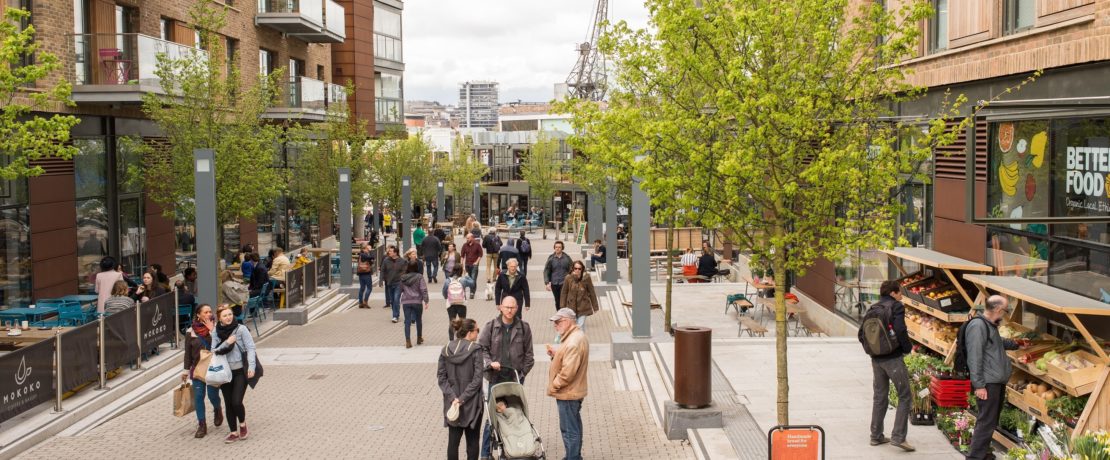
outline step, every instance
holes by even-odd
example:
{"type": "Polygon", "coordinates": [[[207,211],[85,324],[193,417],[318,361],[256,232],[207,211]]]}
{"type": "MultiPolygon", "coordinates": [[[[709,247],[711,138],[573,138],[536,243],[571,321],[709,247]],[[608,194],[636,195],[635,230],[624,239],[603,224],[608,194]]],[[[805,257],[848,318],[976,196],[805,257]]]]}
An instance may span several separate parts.
{"type": "Polygon", "coordinates": [[[634,359],[642,387],[645,391],[645,395],[649,403],[653,419],[659,428],[663,428],[664,401],[672,400],[673,396],[668,391],[668,387],[650,351],[634,353],[634,359]]]}
{"type": "Polygon", "coordinates": [[[732,445],[723,428],[700,428],[687,430],[688,434],[688,438],[694,451],[696,458],[700,460],[715,460],[740,459],[732,445]]]}

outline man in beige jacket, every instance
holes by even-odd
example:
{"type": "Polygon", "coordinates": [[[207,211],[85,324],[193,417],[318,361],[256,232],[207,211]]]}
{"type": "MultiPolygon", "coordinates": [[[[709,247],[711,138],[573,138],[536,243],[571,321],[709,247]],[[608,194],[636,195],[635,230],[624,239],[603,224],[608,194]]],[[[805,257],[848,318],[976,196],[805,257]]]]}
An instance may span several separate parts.
{"type": "Polygon", "coordinates": [[[547,345],[547,354],[553,359],[549,371],[549,382],[546,393],[556,399],[560,422],[560,428],[565,448],[565,459],[570,460],[582,460],[581,452],[583,429],[580,412],[582,403],[587,394],[587,378],[589,345],[585,333],[576,325],[576,313],[568,308],[563,308],[550,318],[561,342],[557,346],[547,345]]]}

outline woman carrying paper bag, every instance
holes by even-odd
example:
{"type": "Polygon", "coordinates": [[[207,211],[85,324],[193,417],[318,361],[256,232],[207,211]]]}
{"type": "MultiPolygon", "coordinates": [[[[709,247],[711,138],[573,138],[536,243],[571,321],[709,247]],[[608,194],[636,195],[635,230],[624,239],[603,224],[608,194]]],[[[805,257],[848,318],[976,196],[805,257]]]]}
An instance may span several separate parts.
{"type": "Polygon", "coordinates": [[[214,426],[220,426],[224,420],[218,387],[206,385],[205,377],[213,354],[208,350],[211,343],[211,332],[206,323],[213,323],[213,312],[211,306],[207,304],[201,304],[195,310],[195,315],[191,326],[186,333],[184,360],[184,371],[181,376],[182,381],[187,383],[191,379],[193,400],[192,405],[195,409],[198,422],[195,438],[204,438],[207,433],[204,399],[206,393],[214,409],[214,426]]]}

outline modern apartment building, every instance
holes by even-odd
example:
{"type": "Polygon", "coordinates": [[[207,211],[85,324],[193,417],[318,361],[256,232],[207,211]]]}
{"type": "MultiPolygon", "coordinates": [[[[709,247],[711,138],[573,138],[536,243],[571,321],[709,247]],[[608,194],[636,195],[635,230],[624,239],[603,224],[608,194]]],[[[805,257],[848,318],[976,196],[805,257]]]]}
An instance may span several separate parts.
{"type": "MultiPolygon", "coordinates": [[[[483,179],[480,196],[482,204],[481,209],[483,222],[489,222],[490,217],[499,215],[510,207],[542,207],[550,215],[566,216],[572,208],[585,209],[587,197],[582,188],[572,183],[570,175],[571,161],[574,154],[568,142],[569,134],[561,131],[544,131],[533,130],[504,132],[482,131],[469,133],[473,143],[473,155],[490,168],[490,174],[483,179]],[[559,208],[554,208],[556,201],[544,202],[532,195],[529,183],[524,180],[521,169],[525,158],[541,136],[558,141],[556,157],[560,164],[560,170],[556,182],[556,196],[560,197],[559,208]]],[[[460,200],[461,212],[466,212],[471,205],[465,200],[460,200]]]]}
{"type": "Polygon", "coordinates": [[[490,81],[467,81],[459,84],[459,103],[455,116],[457,121],[456,125],[461,128],[484,128],[492,130],[497,128],[499,104],[499,83],[490,81]]]}
{"type": "MultiPolygon", "coordinates": [[[[72,160],[49,159],[41,162],[46,174],[32,178],[0,182],[0,305],[19,306],[41,297],[53,297],[87,291],[99,260],[107,254],[118,258],[127,272],[136,273],[157,262],[170,274],[195,254],[192,223],[164,217],[162,208],[148,198],[141,185],[124,180],[126,170],[138,166],[140,158],[126,149],[125,137],[155,143],[165,138],[141,110],[142,95],[163,90],[154,72],[157,53],[179,55],[198,47],[197,33],[188,13],[196,1],[144,0],[82,0],[38,2],[9,0],[6,5],[28,8],[42,50],[57,55],[65,66],[42,82],[43,86],[63,79],[72,83],[75,107],[63,109],[81,120],[72,131],[72,142],[80,151],[72,160]]],[[[258,75],[283,69],[286,80],[278,104],[264,115],[272,123],[321,121],[329,105],[347,102],[343,84],[347,77],[372,90],[377,68],[346,65],[340,73],[333,48],[371,31],[357,14],[366,12],[361,0],[342,2],[331,0],[226,0],[212,5],[227,5],[227,25],[217,33],[227,55],[207,57],[239,68],[245,84],[252,84],[258,75]]],[[[225,250],[250,242],[264,253],[270,246],[296,247],[331,231],[331,225],[316,228],[316,216],[303,213],[288,199],[280,199],[274,214],[224,227],[225,250]]],[[[275,167],[290,167],[292,151],[285,147],[275,149],[275,167]]],[[[374,118],[374,105],[363,106],[357,98],[351,101],[360,116],[374,118]]],[[[396,54],[388,56],[384,65],[400,62],[399,43],[396,54]]],[[[374,1],[385,6],[400,11],[400,2],[374,1]]],[[[400,36],[399,21],[384,34],[400,36]]],[[[360,65],[375,55],[371,52],[352,61],[360,65]]]]}
{"type": "Polygon", "coordinates": [[[391,130],[404,130],[403,85],[404,62],[403,57],[403,2],[399,0],[337,0],[346,10],[347,26],[347,39],[343,42],[332,46],[334,66],[331,77],[345,86],[349,80],[355,87],[355,92],[351,97],[352,112],[361,119],[368,121],[371,133],[381,134],[391,130]]]}
{"type": "MultiPolygon", "coordinates": [[[[929,95],[916,102],[899,104],[896,116],[927,117],[939,107],[945,90],[965,94],[970,101],[989,100],[1041,68],[1045,72],[1039,79],[980,112],[973,129],[961,135],[956,145],[939,148],[930,166],[931,180],[915,184],[901,222],[918,224],[916,230],[903,232],[911,243],[964,259],[993,266],[996,274],[1018,276],[1110,303],[1110,183],[1110,85],[1110,0],[932,0],[936,15],[920,24],[926,36],[915,57],[903,64],[913,70],[912,82],[929,88],[929,95]]],[[[798,289],[821,304],[854,316],[850,299],[836,296],[838,282],[861,277],[866,290],[877,292],[875,281],[893,274],[882,255],[862,247],[851,259],[820,262],[797,281],[798,289]]],[[[901,7],[902,0],[886,0],[889,10],[901,7]]]]}

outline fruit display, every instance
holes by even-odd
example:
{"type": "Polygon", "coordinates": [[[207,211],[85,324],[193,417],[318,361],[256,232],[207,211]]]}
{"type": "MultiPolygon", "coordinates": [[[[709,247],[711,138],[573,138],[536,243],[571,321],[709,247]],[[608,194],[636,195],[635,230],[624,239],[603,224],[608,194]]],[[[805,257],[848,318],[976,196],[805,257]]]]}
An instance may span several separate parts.
{"type": "Polygon", "coordinates": [[[956,288],[950,285],[943,285],[931,290],[921,292],[921,301],[927,305],[945,312],[963,311],[967,309],[967,303],[956,288]]]}
{"type": "Polygon", "coordinates": [[[1047,372],[1049,377],[1060,384],[1081,391],[1087,391],[1094,384],[1106,368],[1097,357],[1085,350],[1081,349],[1049,356],[1047,353],[1042,359],[1047,358],[1043,370],[1047,372]]]}
{"type": "Polygon", "coordinates": [[[1006,339],[1035,339],[1039,337],[1038,333],[1023,326],[1011,323],[1000,325],[998,329],[1000,336],[1006,339]]]}
{"type": "Polygon", "coordinates": [[[951,288],[943,290],[928,292],[924,297],[935,300],[952,296],[958,294],[957,290],[951,288]]]}
{"type": "Polygon", "coordinates": [[[947,350],[955,340],[958,331],[958,327],[933,317],[914,310],[906,309],[906,316],[907,328],[917,334],[921,339],[929,341],[938,347],[947,350]]]}
{"type": "Polygon", "coordinates": [[[927,282],[921,283],[907,288],[908,291],[916,294],[920,294],[925,291],[927,291],[941,287],[947,283],[935,279],[927,282]]]}
{"type": "Polygon", "coordinates": [[[927,277],[921,273],[917,273],[908,276],[904,278],[900,279],[900,286],[904,287],[917,282],[925,279],[927,277]]]}
{"type": "Polygon", "coordinates": [[[1076,351],[1064,354],[1057,354],[1050,358],[1048,352],[1042,359],[1048,358],[1047,363],[1067,371],[1073,371],[1093,367],[1097,364],[1087,360],[1087,353],[1080,351],[1076,351]]]}

